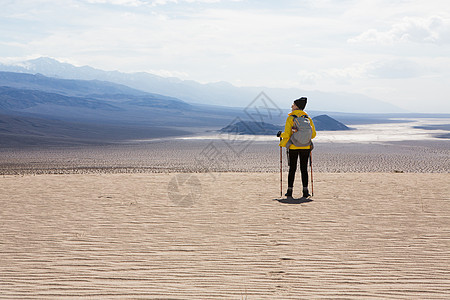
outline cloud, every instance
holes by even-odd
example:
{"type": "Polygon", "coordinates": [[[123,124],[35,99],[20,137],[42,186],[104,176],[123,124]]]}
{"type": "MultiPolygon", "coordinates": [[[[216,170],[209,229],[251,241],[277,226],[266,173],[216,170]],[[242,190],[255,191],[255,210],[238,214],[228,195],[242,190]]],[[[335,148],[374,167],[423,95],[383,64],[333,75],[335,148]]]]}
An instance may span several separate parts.
{"type": "Polygon", "coordinates": [[[380,31],[376,29],[370,29],[353,38],[348,40],[349,43],[365,43],[388,44],[406,42],[421,43],[446,44],[450,43],[450,18],[446,18],[439,16],[434,16],[427,18],[421,18],[405,17],[399,22],[392,25],[390,30],[384,31],[380,31]]]}
{"type": "Polygon", "coordinates": [[[86,3],[93,4],[106,4],[124,6],[132,6],[136,7],[139,6],[146,5],[146,3],[145,1],[137,0],[85,0],[86,3]]]}
{"type": "MultiPolygon", "coordinates": [[[[169,4],[179,4],[186,3],[190,4],[197,3],[214,3],[225,2],[222,0],[82,0],[86,3],[93,4],[106,4],[120,6],[129,6],[133,7],[146,6],[161,6],[169,4]]],[[[238,2],[243,0],[228,0],[228,2],[238,2]]]]}
{"type": "Polygon", "coordinates": [[[411,60],[405,59],[391,59],[386,61],[378,61],[367,65],[365,72],[369,78],[375,78],[396,79],[405,78],[411,78],[420,77],[427,72],[417,63],[411,60]]]}
{"type": "Polygon", "coordinates": [[[297,73],[302,83],[312,85],[323,80],[332,80],[341,84],[349,84],[352,80],[367,79],[403,79],[418,78],[424,76],[433,74],[436,69],[434,70],[428,66],[422,65],[411,59],[396,58],[394,59],[386,59],[360,63],[355,63],[347,67],[341,68],[331,68],[313,72],[301,71],[297,73]]]}

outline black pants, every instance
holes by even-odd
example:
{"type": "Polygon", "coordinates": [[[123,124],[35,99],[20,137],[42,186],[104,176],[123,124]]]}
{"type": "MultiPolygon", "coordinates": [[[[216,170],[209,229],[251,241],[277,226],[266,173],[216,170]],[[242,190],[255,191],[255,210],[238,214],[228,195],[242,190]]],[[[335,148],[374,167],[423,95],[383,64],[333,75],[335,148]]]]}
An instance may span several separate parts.
{"type": "Polygon", "coordinates": [[[295,173],[297,169],[298,156],[300,158],[300,167],[302,178],[302,186],[307,188],[308,184],[308,170],[307,165],[311,150],[309,149],[288,149],[289,168],[288,183],[288,187],[293,187],[295,177],[295,173]]]}

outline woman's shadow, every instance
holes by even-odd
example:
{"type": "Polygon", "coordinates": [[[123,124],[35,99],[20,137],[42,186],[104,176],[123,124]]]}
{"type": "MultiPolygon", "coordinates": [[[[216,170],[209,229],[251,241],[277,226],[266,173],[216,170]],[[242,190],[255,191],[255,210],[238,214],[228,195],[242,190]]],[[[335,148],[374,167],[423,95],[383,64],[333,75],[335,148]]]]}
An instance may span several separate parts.
{"type": "Polygon", "coordinates": [[[308,203],[314,201],[310,198],[307,198],[303,197],[299,198],[287,197],[288,198],[280,199],[273,199],[281,203],[286,204],[299,204],[308,203]]]}

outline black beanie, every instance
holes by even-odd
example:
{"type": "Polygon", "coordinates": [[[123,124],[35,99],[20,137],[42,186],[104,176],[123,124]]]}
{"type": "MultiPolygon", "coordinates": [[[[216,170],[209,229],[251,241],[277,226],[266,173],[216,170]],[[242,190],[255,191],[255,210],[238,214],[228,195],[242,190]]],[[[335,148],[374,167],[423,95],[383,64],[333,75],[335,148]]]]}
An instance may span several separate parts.
{"type": "Polygon", "coordinates": [[[307,102],[307,98],[306,97],[302,97],[296,100],[294,100],[294,104],[301,110],[303,110],[305,107],[307,102]]]}

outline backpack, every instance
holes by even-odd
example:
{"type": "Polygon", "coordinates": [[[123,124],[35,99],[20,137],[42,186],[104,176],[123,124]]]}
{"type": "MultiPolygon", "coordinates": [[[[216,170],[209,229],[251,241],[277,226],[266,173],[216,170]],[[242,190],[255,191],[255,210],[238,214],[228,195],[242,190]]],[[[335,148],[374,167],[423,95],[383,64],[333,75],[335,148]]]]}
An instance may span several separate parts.
{"type": "Polygon", "coordinates": [[[292,115],[294,123],[293,127],[292,127],[294,132],[293,133],[288,143],[294,145],[298,147],[304,147],[309,146],[311,145],[312,131],[311,121],[309,117],[307,115],[303,115],[299,117],[295,115],[292,115]]]}

